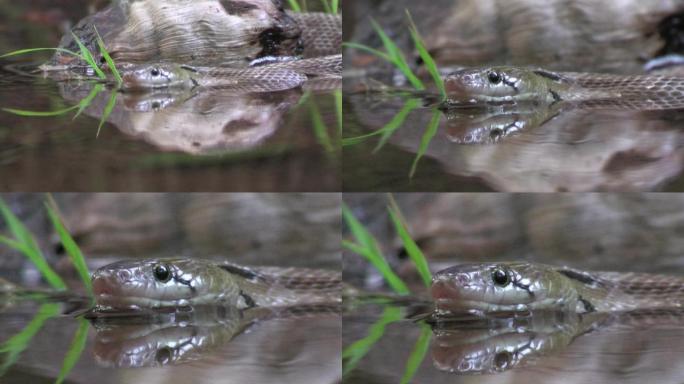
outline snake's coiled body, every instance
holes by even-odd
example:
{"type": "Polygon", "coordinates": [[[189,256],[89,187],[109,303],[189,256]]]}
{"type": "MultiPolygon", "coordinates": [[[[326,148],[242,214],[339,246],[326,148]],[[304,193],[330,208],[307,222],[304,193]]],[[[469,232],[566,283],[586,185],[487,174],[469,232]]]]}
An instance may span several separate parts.
{"type": "Polygon", "coordinates": [[[497,103],[514,103],[518,101],[535,101],[547,104],[565,102],[581,108],[611,108],[653,110],[675,109],[684,108],[684,78],[655,75],[621,75],[547,71],[543,69],[504,66],[461,70],[448,75],[444,80],[448,95],[448,103],[457,105],[476,102],[497,103]]]}
{"type": "Polygon", "coordinates": [[[237,308],[280,306],[326,303],[338,303],[341,299],[341,273],[334,271],[300,268],[258,267],[246,267],[228,263],[219,263],[194,259],[152,259],[140,261],[125,261],[112,264],[97,270],[93,276],[93,287],[98,306],[105,308],[122,309],[130,309],[206,305],[224,305],[237,308]]]}
{"type": "Polygon", "coordinates": [[[438,311],[449,312],[475,312],[479,313],[509,311],[557,310],[574,311],[579,313],[625,311],[652,309],[679,309],[684,307],[684,278],[676,276],[636,273],[600,272],[587,272],[574,269],[537,264],[519,262],[521,263],[498,263],[466,264],[448,268],[437,273],[433,278],[432,293],[438,311]]]}

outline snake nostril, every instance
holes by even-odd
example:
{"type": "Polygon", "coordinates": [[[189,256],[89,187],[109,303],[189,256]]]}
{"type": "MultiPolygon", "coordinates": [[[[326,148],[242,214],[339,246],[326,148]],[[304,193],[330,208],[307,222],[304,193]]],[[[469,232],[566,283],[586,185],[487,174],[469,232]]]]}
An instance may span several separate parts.
{"type": "Polygon", "coordinates": [[[119,280],[126,281],[130,280],[131,276],[131,274],[129,271],[125,270],[122,270],[117,272],[117,276],[119,280]]]}

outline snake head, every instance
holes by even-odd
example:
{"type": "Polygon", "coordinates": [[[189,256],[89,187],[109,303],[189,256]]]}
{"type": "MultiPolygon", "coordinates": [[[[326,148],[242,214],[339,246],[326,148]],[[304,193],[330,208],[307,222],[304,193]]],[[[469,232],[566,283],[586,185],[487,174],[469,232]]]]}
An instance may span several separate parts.
{"type": "Polygon", "coordinates": [[[559,86],[563,79],[558,75],[547,71],[525,68],[499,66],[495,67],[466,69],[453,72],[445,77],[444,83],[449,103],[456,104],[482,102],[513,103],[517,101],[526,100],[552,101],[558,98],[558,93],[553,88],[559,86]],[[556,96],[548,91],[555,91],[556,96]]]}
{"type": "Polygon", "coordinates": [[[182,87],[191,83],[190,72],[180,65],[174,64],[155,64],[151,65],[143,65],[124,68],[121,72],[122,81],[121,88],[126,91],[143,91],[164,88],[182,87]]]}
{"type": "Polygon", "coordinates": [[[473,313],[480,314],[492,312],[519,312],[537,309],[547,309],[577,302],[577,293],[565,278],[561,277],[552,269],[546,266],[523,263],[480,263],[476,264],[462,264],[442,270],[434,275],[432,283],[431,292],[438,313],[473,313]]]}
{"type": "Polygon", "coordinates": [[[176,259],[150,259],[139,261],[123,261],[114,263],[98,269],[92,276],[92,284],[95,297],[98,306],[110,308],[125,309],[151,308],[185,306],[223,300],[235,301],[239,290],[231,281],[221,277],[226,273],[208,267],[207,263],[198,260],[176,259]]]}

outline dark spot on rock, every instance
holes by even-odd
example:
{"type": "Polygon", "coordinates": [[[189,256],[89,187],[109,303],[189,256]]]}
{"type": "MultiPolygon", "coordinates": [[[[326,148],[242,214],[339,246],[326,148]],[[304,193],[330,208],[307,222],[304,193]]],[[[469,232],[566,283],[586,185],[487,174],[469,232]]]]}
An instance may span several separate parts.
{"type": "Polygon", "coordinates": [[[259,55],[260,57],[265,56],[277,56],[282,42],[285,38],[282,29],[277,27],[267,29],[260,34],[259,39],[260,44],[262,47],[262,51],[259,55]]]}
{"type": "Polygon", "coordinates": [[[254,126],[254,122],[248,120],[242,119],[238,119],[240,120],[235,120],[230,122],[224,126],[223,133],[228,134],[241,131],[245,131],[250,129],[254,126]]]}
{"type": "Polygon", "coordinates": [[[662,20],[658,27],[658,31],[664,43],[663,48],[655,54],[658,56],[672,54],[684,54],[684,13],[681,13],[672,15],[662,20]]]}
{"type": "Polygon", "coordinates": [[[257,5],[244,2],[240,1],[228,0],[219,1],[223,7],[228,14],[233,15],[241,15],[250,11],[250,10],[257,9],[257,5]]]}

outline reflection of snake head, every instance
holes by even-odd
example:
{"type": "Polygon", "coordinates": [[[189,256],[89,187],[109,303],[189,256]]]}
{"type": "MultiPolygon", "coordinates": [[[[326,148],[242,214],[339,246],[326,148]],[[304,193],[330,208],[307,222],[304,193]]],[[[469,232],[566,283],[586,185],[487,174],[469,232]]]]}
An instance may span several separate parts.
{"type": "Polygon", "coordinates": [[[436,335],[432,350],[433,361],[436,368],[443,371],[460,374],[496,374],[520,366],[530,354],[534,353],[538,343],[534,338],[534,334],[512,330],[498,335],[490,335],[490,330],[481,330],[478,335],[472,336],[465,335],[461,332],[448,332],[436,335]]]}
{"type": "Polygon", "coordinates": [[[579,301],[578,292],[571,280],[552,268],[542,265],[519,262],[517,263],[484,263],[459,265],[442,270],[434,275],[431,291],[438,312],[473,312],[477,313],[492,312],[525,311],[537,309],[570,307],[574,309],[579,301]]]}
{"type": "Polygon", "coordinates": [[[446,76],[444,82],[449,101],[455,103],[467,103],[473,100],[477,102],[506,102],[511,103],[524,100],[537,100],[547,102],[559,101],[558,91],[563,85],[563,80],[560,76],[548,71],[502,66],[497,67],[468,69],[457,71],[446,76]]]}
{"type": "Polygon", "coordinates": [[[186,86],[192,83],[190,75],[191,71],[180,65],[174,64],[156,64],[152,65],[144,65],[123,69],[121,74],[123,82],[121,88],[128,91],[135,91],[186,86]]]}
{"type": "Polygon", "coordinates": [[[517,114],[483,115],[447,114],[447,135],[450,141],[460,144],[494,144],[506,137],[511,136],[519,132],[525,128],[526,122],[517,114]]]}

